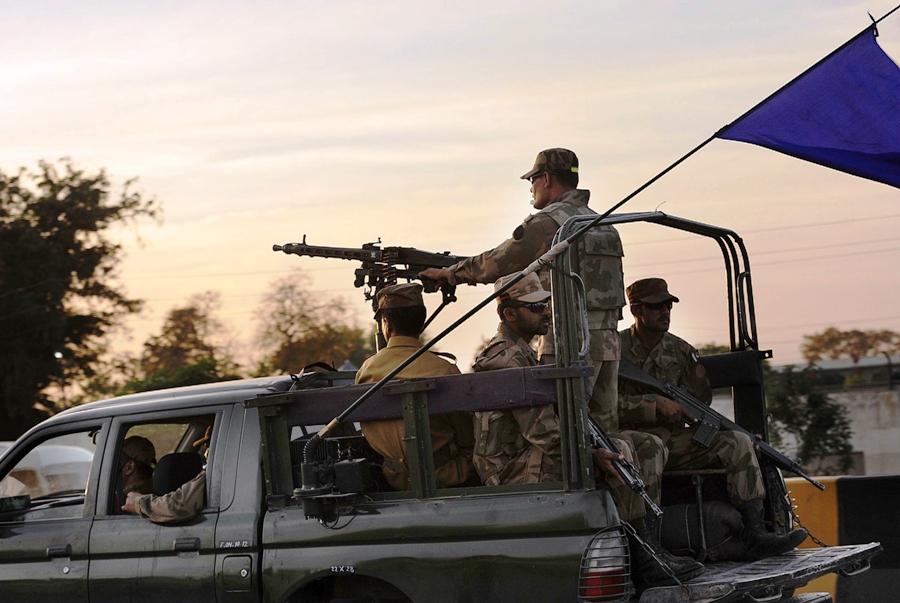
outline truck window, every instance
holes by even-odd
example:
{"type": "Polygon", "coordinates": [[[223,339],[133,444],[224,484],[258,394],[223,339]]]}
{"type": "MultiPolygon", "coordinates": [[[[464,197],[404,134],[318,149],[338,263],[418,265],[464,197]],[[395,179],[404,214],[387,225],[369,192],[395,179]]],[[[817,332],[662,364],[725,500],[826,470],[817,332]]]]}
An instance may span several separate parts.
{"type": "Polygon", "coordinates": [[[115,482],[111,489],[114,500],[109,508],[115,513],[122,513],[121,508],[129,492],[161,496],[169,493],[195,478],[206,465],[216,415],[202,415],[128,425],[122,432],[117,442],[118,464],[113,476],[115,482]]]}
{"type": "MultiPolygon", "coordinates": [[[[49,438],[32,447],[0,480],[0,498],[18,497],[20,508],[28,510],[19,519],[74,517],[82,516],[85,495],[96,448],[91,431],[83,431],[49,438]]],[[[14,504],[10,501],[5,507],[13,508],[14,504]]]]}

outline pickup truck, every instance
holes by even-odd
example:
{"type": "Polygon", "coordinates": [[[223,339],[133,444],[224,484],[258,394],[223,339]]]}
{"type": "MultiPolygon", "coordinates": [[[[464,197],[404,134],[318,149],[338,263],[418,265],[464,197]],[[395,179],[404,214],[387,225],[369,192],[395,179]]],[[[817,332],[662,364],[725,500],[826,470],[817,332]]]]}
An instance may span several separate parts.
{"type": "MultiPolygon", "coordinates": [[[[47,420],[21,437],[0,459],[0,587],[7,601],[103,601],[332,602],[497,602],[516,601],[607,602],[637,600],[630,575],[627,539],[611,498],[594,473],[586,424],[584,343],[579,318],[579,292],[572,279],[554,280],[554,323],[560,343],[557,365],[390,382],[360,405],[316,447],[306,447],[311,437],[371,387],[355,384],[352,371],[321,371],[142,393],[74,407],[47,420]],[[564,473],[563,482],[438,489],[434,481],[428,413],[465,412],[551,403],[560,411],[564,473]],[[126,437],[140,435],[153,442],[159,467],[172,473],[152,477],[158,495],[175,489],[186,477],[177,467],[206,465],[205,507],[191,520],[162,525],[122,511],[121,449],[126,437]],[[352,425],[358,421],[403,418],[409,443],[411,490],[392,492],[380,478],[379,459],[352,425]],[[42,472],[40,451],[62,446],[78,447],[91,457],[90,469],[75,486],[56,463],[42,472]]],[[[693,603],[717,601],[828,602],[829,594],[793,595],[794,589],[827,572],[864,572],[879,543],[802,550],[756,562],[707,562],[707,573],[683,585],[643,590],[640,602],[693,603]]],[[[648,221],[717,238],[727,259],[732,317],[732,352],[704,359],[714,387],[732,387],[736,422],[765,435],[765,410],[760,365],[764,353],[757,351],[748,265],[741,241],[729,231],[656,213],[611,215],[608,222],[648,221]]],[[[790,529],[793,517],[783,480],[776,469],[766,466],[767,512],[778,531],[790,529]]],[[[667,504],[690,501],[691,489],[673,489],[667,504]]],[[[559,270],[571,270],[563,256],[559,270]]]]}

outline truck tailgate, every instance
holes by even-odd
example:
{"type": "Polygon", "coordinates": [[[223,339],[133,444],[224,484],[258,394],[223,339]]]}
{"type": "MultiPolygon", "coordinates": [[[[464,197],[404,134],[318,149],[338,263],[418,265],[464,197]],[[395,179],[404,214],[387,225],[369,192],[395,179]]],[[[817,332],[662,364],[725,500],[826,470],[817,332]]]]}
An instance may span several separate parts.
{"type": "Polygon", "coordinates": [[[706,572],[701,576],[685,584],[683,588],[679,586],[651,588],[642,593],[639,603],[701,603],[711,601],[729,601],[738,600],[748,595],[757,601],[779,601],[785,591],[800,587],[816,577],[832,572],[840,571],[850,575],[864,571],[869,568],[869,559],[882,550],[880,543],[859,544],[815,549],[797,549],[786,554],[750,563],[724,563],[708,564],[706,572]]]}

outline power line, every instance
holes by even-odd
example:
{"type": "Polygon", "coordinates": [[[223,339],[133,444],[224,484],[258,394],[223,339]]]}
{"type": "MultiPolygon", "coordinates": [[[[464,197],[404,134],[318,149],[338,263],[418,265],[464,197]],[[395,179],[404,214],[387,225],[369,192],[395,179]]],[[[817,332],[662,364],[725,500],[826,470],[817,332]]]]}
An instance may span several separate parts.
{"type": "MultiPolygon", "coordinates": [[[[754,252],[754,256],[771,255],[776,255],[784,253],[794,253],[856,246],[863,245],[899,241],[900,237],[891,237],[881,239],[816,246],[754,252]]],[[[656,262],[652,264],[638,264],[629,267],[634,268],[642,268],[661,265],[680,264],[692,262],[715,261],[721,261],[721,257],[696,257],[687,259],[656,262]]],[[[873,252],[878,252],[881,250],[873,250],[873,252]]]]}
{"type": "MultiPolygon", "coordinates": [[[[797,258],[789,261],[793,263],[824,260],[829,259],[836,259],[889,252],[900,251],[900,247],[886,249],[863,251],[852,253],[848,253],[833,255],[820,256],[809,258],[797,258]]],[[[716,271],[724,269],[720,267],[713,268],[701,269],[666,273],[669,275],[682,275],[716,271]]],[[[771,262],[754,263],[754,267],[776,265],[781,265],[785,263],[784,261],[771,261],[771,262]]]]}
{"type": "MultiPolygon", "coordinates": [[[[844,225],[854,223],[900,218],[900,213],[896,214],[889,214],[878,216],[863,217],[852,219],[825,221],[774,227],[746,230],[742,232],[745,234],[753,234],[820,227],[825,226],[844,225]]],[[[630,242],[628,246],[648,245],[696,240],[696,237],[688,236],[682,236],[669,239],[656,239],[648,241],[630,242]]]]}

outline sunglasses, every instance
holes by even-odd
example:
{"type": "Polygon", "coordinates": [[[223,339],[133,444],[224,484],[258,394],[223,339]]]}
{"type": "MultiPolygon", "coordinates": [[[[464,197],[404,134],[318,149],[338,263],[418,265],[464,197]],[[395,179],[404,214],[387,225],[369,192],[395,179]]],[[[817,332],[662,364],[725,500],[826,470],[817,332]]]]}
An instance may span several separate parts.
{"type": "Polygon", "coordinates": [[[667,301],[655,303],[650,303],[640,302],[631,305],[638,305],[643,306],[653,311],[659,311],[663,309],[671,310],[673,306],[673,300],[667,300],[667,301]]]}
{"type": "Polygon", "coordinates": [[[550,306],[550,302],[535,302],[529,303],[519,304],[513,307],[519,308],[523,308],[527,309],[531,312],[537,314],[541,314],[550,306]]]}
{"type": "Polygon", "coordinates": [[[528,178],[528,180],[532,185],[538,179],[542,177],[546,172],[540,172],[528,178]]]}

